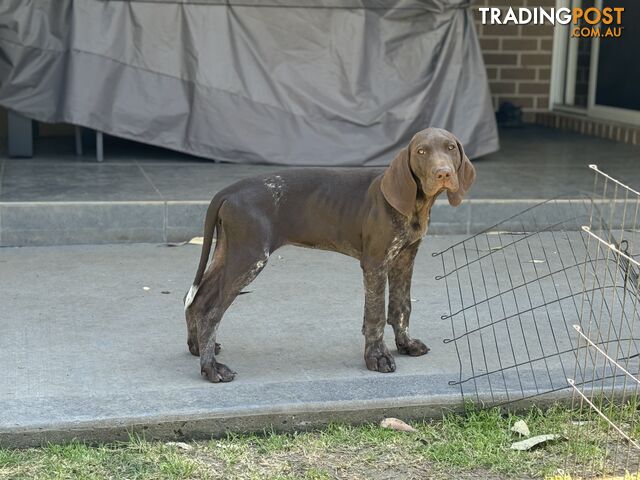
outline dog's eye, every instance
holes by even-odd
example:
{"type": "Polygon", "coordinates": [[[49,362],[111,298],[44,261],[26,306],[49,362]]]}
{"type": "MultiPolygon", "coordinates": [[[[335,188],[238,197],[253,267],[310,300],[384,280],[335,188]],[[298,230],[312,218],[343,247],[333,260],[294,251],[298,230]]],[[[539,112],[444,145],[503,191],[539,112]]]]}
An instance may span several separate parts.
{"type": "Polygon", "coordinates": [[[425,152],[425,150],[421,148],[417,150],[417,153],[421,155],[423,155],[425,152]]]}
{"type": "Polygon", "coordinates": [[[448,146],[448,150],[452,150],[456,147],[452,144],[451,144],[448,146]]]}

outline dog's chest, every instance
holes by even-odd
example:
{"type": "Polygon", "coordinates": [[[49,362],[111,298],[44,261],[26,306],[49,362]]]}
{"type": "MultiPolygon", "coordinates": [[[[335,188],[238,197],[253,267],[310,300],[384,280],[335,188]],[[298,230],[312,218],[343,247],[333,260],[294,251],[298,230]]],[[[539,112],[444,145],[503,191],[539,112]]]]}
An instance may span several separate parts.
{"type": "Polygon", "coordinates": [[[410,236],[412,237],[412,241],[418,240],[426,235],[429,228],[429,223],[431,220],[431,208],[436,197],[433,197],[419,201],[413,217],[409,222],[409,228],[411,231],[410,236]]]}
{"type": "Polygon", "coordinates": [[[425,208],[417,211],[414,215],[412,219],[405,223],[400,227],[398,232],[393,238],[386,252],[385,256],[387,261],[393,260],[403,249],[421,239],[427,234],[430,218],[430,204],[425,208]]]}
{"type": "Polygon", "coordinates": [[[428,230],[430,219],[430,210],[433,202],[429,202],[422,205],[418,208],[409,222],[408,229],[408,233],[407,237],[410,243],[411,243],[425,236],[428,230]]]}
{"type": "Polygon", "coordinates": [[[388,262],[394,259],[402,250],[418,241],[426,234],[428,227],[428,222],[418,225],[416,229],[411,224],[398,232],[393,238],[385,254],[385,260],[388,262]]]}
{"type": "Polygon", "coordinates": [[[411,221],[408,230],[407,237],[410,242],[414,241],[421,238],[425,236],[428,230],[429,222],[430,220],[428,212],[425,217],[419,219],[416,215],[411,221]]]}

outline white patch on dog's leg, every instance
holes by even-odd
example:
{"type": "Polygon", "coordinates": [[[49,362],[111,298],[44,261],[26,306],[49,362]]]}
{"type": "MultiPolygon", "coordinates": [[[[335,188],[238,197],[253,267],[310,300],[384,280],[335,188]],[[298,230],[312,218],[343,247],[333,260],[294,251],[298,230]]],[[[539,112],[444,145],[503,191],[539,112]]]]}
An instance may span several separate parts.
{"type": "Polygon", "coordinates": [[[193,301],[198,290],[198,286],[194,285],[193,284],[190,288],[188,293],[185,299],[184,307],[185,311],[190,305],[193,301]]]}

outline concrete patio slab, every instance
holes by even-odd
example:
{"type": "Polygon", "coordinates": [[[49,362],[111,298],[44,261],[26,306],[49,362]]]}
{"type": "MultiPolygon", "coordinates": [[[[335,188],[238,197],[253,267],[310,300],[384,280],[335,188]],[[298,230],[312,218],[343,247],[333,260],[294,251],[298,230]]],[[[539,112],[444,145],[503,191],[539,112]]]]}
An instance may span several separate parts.
{"type": "MultiPolygon", "coordinates": [[[[260,430],[273,427],[280,430],[316,427],[332,421],[364,422],[390,415],[406,418],[431,417],[461,406],[460,390],[447,383],[458,378],[458,364],[453,344],[442,343],[451,334],[449,321],[440,317],[449,310],[445,286],[433,278],[440,273],[440,259],[429,255],[461,240],[458,236],[427,236],[416,262],[413,287],[412,333],[433,348],[426,356],[414,358],[396,355],[397,371],[393,375],[366,371],[363,360],[362,316],[363,292],[359,262],[339,254],[286,247],[273,254],[266,269],[228,311],[218,334],[223,347],[219,358],[239,373],[231,384],[210,384],[200,376],[198,359],[188,353],[182,299],[194,273],[200,250],[198,246],[139,245],[81,246],[0,249],[0,286],[2,310],[0,317],[0,363],[0,446],[23,446],[77,438],[90,441],[124,439],[133,431],[151,438],[209,437],[231,431],[260,430]]],[[[389,326],[385,340],[394,354],[392,333],[389,326]]]]}

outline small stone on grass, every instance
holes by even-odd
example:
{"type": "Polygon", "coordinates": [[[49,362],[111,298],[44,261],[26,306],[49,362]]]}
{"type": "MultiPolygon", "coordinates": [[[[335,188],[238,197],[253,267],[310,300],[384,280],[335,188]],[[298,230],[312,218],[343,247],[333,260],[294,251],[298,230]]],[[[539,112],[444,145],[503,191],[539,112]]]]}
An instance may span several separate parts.
{"type": "Polygon", "coordinates": [[[398,431],[409,432],[416,432],[417,430],[401,420],[396,418],[390,417],[391,418],[386,418],[381,421],[380,425],[381,427],[398,431]]]}
{"type": "Polygon", "coordinates": [[[174,447],[180,449],[188,451],[193,450],[193,446],[183,442],[168,442],[167,441],[166,446],[170,447],[174,447]]]}
{"type": "Polygon", "coordinates": [[[528,426],[524,420],[517,420],[511,428],[512,431],[522,436],[529,437],[530,435],[530,431],[528,427],[528,426]]]}

